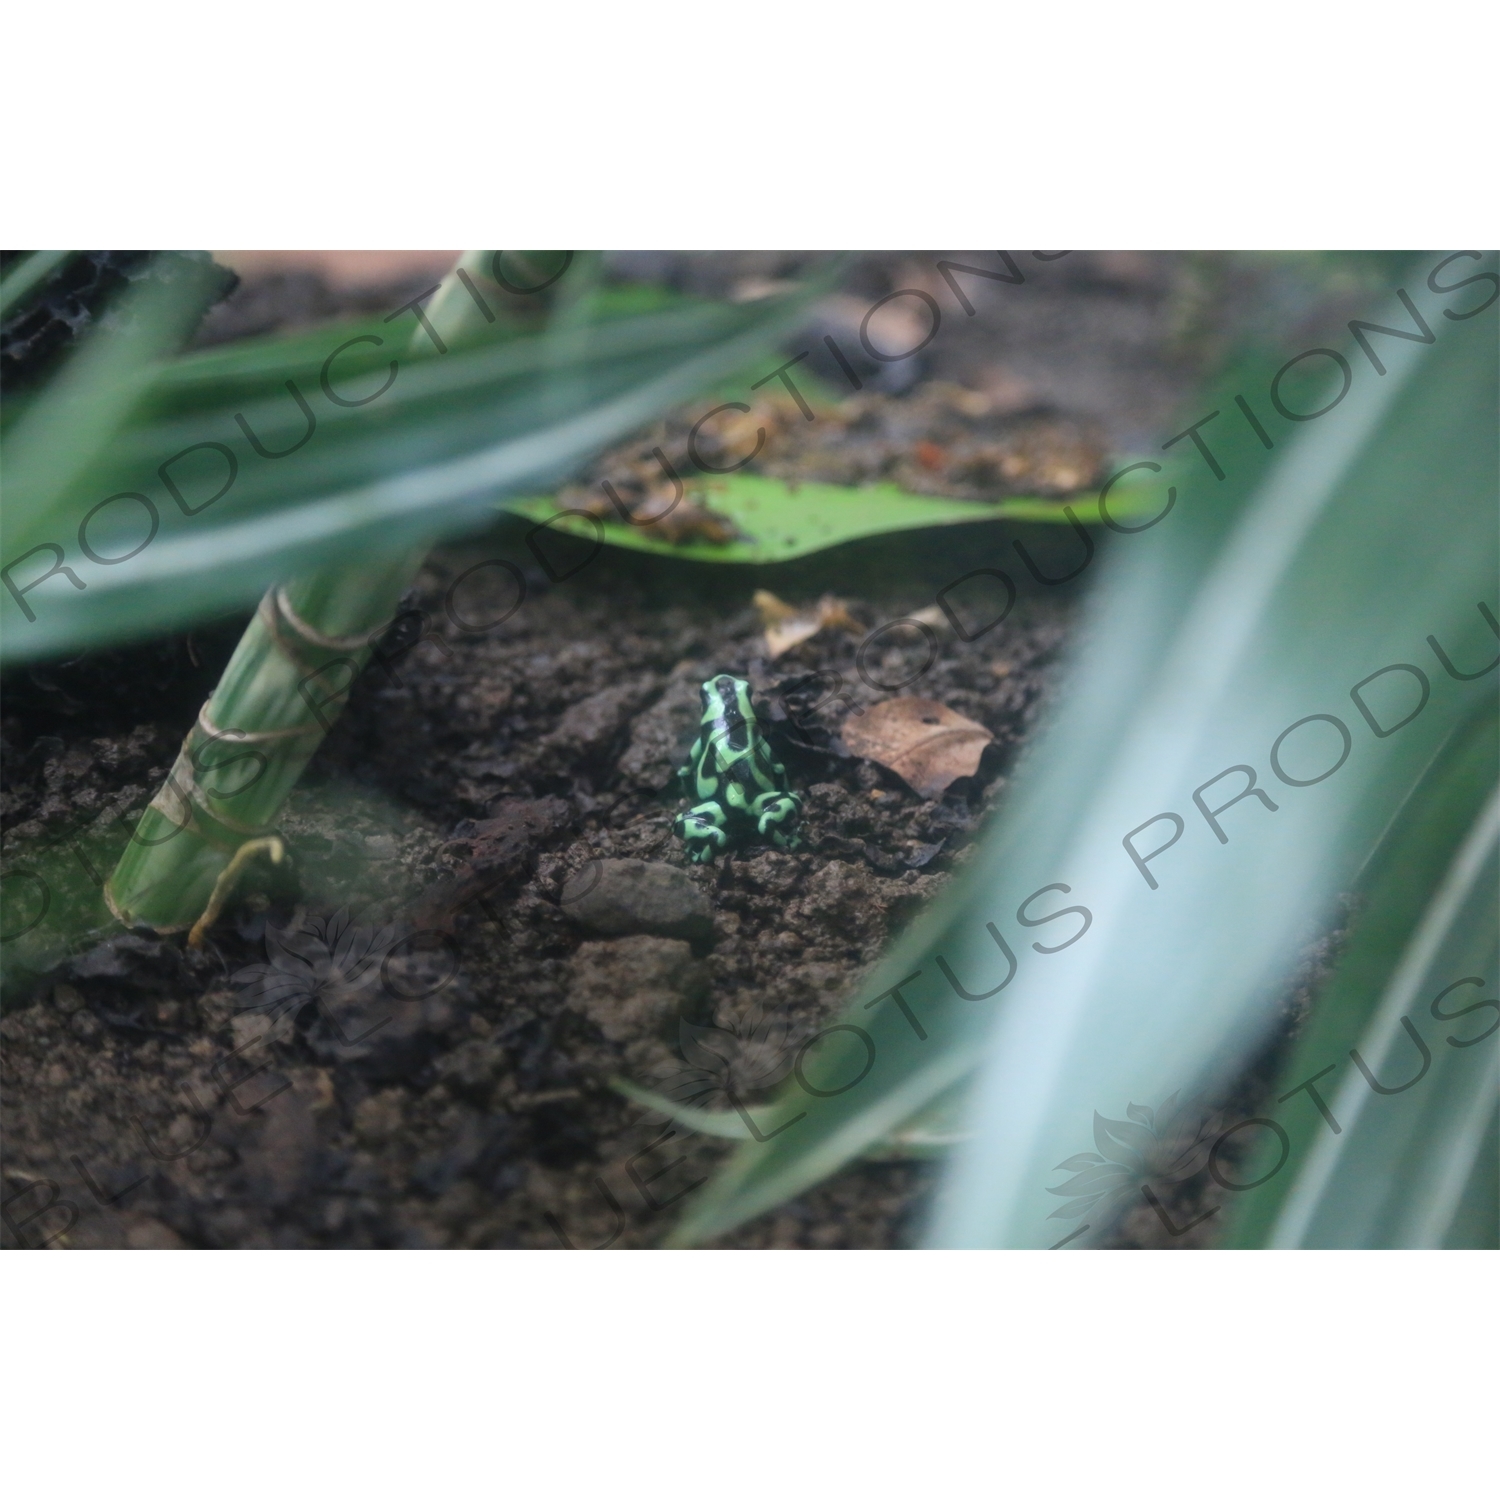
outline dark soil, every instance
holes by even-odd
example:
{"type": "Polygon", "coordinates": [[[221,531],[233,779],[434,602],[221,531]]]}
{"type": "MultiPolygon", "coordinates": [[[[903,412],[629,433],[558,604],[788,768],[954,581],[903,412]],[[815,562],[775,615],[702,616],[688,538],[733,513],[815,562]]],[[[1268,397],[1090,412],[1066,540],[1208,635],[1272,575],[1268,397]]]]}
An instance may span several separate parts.
{"type": "MultiPolygon", "coordinates": [[[[669,1127],[610,1087],[616,1075],[711,1106],[726,1081],[748,1096],[779,1078],[798,1044],[828,1023],[894,934],[962,867],[1044,700],[1075,609],[1068,589],[1031,589],[1003,625],[968,643],[938,627],[936,657],[909,626],[857,659],[858,638],[830,629],[771,662],[749,597],[762,587],[795,604],[835,591],[867,628],[931,607],[935,591],[1020,535],[1042,557],[1067,537],[992,523],[857,545],[773,570],[714,570],[610,551],[565,584],[550,587],[513,526],[438,553],[283,815],[289,865],[252,873],[204,948],[104,927],[52,952],[28,934],[9,972],[3,1034],[7,1246],[649,1247],[667,1234],[681,1199],[728,1147],[669,1127]],[[689,865],[669,826],[678,804],[669,783],[697,724],[697,684],[718,671],[747,677],[805,808],[803,847],[790,854],[749,846],[707,867],[689,865]],[[895,691],[938,699],[995,735],[978,771],[932,803],[842,747],[843,716],[895,691]],[[624,858],[679,868],[709,903],[709,928],[690,937],[587,931],[571,916],[563,884],[624,858]]],[[[1041,431],[1120,452],[1163,426],[1245,297],[1204,306],[1203,265],[1191,256],[1062,261],[1021,312],[960,323],[925,356],[924,379],[877,400],[914,413],[909,439],[953,450],[952,388],[999,391],[1041,431]]],[[[8,851],[48,870],[59,913],[93,903],[132,813],[149,801],[244,624],[232,617],[182,637],[36,668],[7,681],[3,805],[8,851]]],[[[861,1162],[723,1242],[748,1247],[883,1247],[913,1242],[931,1169],[913,1161],[861,1162]]],[[[684,282],[778,274],[778,264],[678,257],[666,271],[684,282]]],[[[850,295],[911,283],[917,258],[873,257],[851,273],[850,295]]],[[[223,305],[219,325],[267,326],[274,296],[252,285],[223,305]]],[[[1132,1220],[1122,1243],[1160,1243],[1132,1220]]]]}
{"type": "MultiPolygon", "coordinates": [[[[770,665],[745,585],[717,606],[621,561],[596,566],[583,589],[546,592],[486,636],[463,635],[442,616],[446,586],[493,550],[435,557],[413,603],[440,621],[428,637],[370,672],[282,819],[297,879],[246,899],[199,956],[174,939],[116,936],[32,982],[5,1021],[8,1191],[51,1180],[81,1212],[66,1244],[521,1246],[600,1243],[615,1227],[600,1177],[628,1216],[617,1245],[652,1244],[672,1222],[633,1186],[626,1166],[663,1128],[609,1088],[616,1073],[668,1092],[687,1078],[678,1021],[747,1036],[767,1014],[785,1022],[784,1051],[825,1025],[892,935],[960,866],[1034,716],[1070,612],[1061,600],[1024,599],[1005,626],[967,646],[948,633],[919,689],[984,724],[997,736],[980,772],[933,804],[840,749],[834,732],[846,711],[886,696],[859,678],[854,637],[828,631],[770,665]],[[806,808],[802,852],[747,848],[708,867],[690,867],[669,825],[678,802],[667,787],[698,720],[697,684],[718,670],[749,676],[806,808]],[[432,935],[400,951],[386,989],[428,998],[365,1003],[329,989],[276,1031],[242,972],[268,958],[267,931],[307,926],[340,912],[368,931],[394,913],[452,936],[446,951],[432,935]],[[712,904],[712,935],[697,944],[649,935],[604,938],[578,928],[558,899],[568,874],[615,857],[681,866],[712,904]],[[654,995],[606,1036],[591,998],[654,995]],[[809,715],[832,681],[814,671],[841,673],[845,698],[809,715]],[[108,1197],[135,1183],[116,1206],[98,1204],[75,1157],[108,1197]]],[[[15,838],[35,837],[103,807],[140,806],[171,763],[175,725],[102,738],[54,739],[10,784],[15,838]]],[[[863,1165],[736,1238],[736,1244],[824,1246],[901,1243],[922,1173],[910,1163],[863,1165]]],[[[661,1203],[699,1179],[724,1148],[698,1139],[655,1151],[635,1168],[661,1203]]],[[[465,619],[493,617],[515,598],[507,573],[474,574],[460,598],[465,619]]],[[[884,681],[913,675],[928,654],[921,636],[904,630],[872,666],[884,681]]],[[[852,610],[871,627],[930,600],[854,600],[852,610]]]]}

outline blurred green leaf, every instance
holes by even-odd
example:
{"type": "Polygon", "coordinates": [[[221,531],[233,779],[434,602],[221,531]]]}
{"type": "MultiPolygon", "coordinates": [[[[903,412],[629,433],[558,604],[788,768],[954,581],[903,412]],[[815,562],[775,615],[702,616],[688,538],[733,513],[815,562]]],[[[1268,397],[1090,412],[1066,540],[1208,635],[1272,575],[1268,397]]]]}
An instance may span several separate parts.
{"type": "Polygon", "coordinates": [[[31,252],[8,272],[0,283],[0,317],[8,316],[18,306],[57,269],[67,261],[74,252],[53,250],[47,251],[39,250],[31,252]]]}
{"type": "Polygon", "coordinates": [[[95,467],[98,458],[144,401],[156,360],[175,349],[221,289],[219,274],[209,265],[184,262],[172,279],[149,277],[126,289],[63,368],[41,391],[26,398],[7,422],[3,440],[6,511],[6,551],[11,559],[42,542],[55,542],[58,517],[95,467]]]}
{"type": "Polygon", "coordinates": [[[751,1139],[751,1122],[760,1128],[760,1118],[764,1111],[748,1110],[750,1124],[738,1112],[708,1110],[681,1103],[651,1091],[625,1078],[618,1077],[611,1080],[611,1085],[623,1096],[694,1131],[718,1138],[743,1141],[751,1139]]]}
{"type": "Polygon", "coordinates": [[[1495,773],[1499,749],[1493,712],[1485,704],[1428,769],[1375,855],[1372,878],[1362,883],[1360,922],[1273,1094],[1284,1102],[1272,1112],[1288,1136],[1288,1170],[1278,1170],[1280,1139],[1267,1139],[1243,1173],[1247,1180],[1270,1179],[1241,1203],[1231,1242],[1285,1248],[1372,1245],[1439,1248],[1454,1226],[1464,1189],[1480,1162],[1480,1149],[1497,1107],[1499,1049],[1485,1034],[1497,1020],[1495,897],[1500,816],[1495,773]],[[1309,1078],[1325,1101],[1337,1132],[1305,1094],[1309,1078]],[[1361,1073],[1360,1062],[1383,1087],[1395,1086],[1391,1095],[1378,1096],[1361,1073]],[[1468,1008],[1467,1019],[1443,1021],[1468,1008]]]}
{"type": "MultiPolygon", "coordinates": [[[[7,485],[7,568],[33,546],[59,547],[83,589],[59,572],[30,590],[56,556],[43,550],[11,574],[35,621],[8,591],[0,595],[6,661],[29,659],[173,627],[253,601],[269,583],[352,557],[389,555],[483,523],[498,498],[560,481],[579,461],[754,358],[795,322],[817,282],[800,293],[747,307],[699,304],[619,317],[568,316],[537,332],[502,328],[444,354],[404,355],[411,318],[382,334],[334,329],[168,363],[151,374],[137,357],[132,380],[109,370],[91,383],[111,398],[85,444],[31,441],[32,430],[67,437],[69,406],[45,391],[5,442],[23,461],[7,485]],[[100,506],[85,538],[103,564],[83,555],[79,524],[100,506]]],[[[164,339],[176,306],[150,322],[164,339]]],[[[92,340],[74,361],[81,369],[94,357],[92,340]]]]}
{"type": "MultiPolygon", "coordinates": [[[[1219,423],[1213,446],[1228,479],[1177,477],[1181,501],[1167,522],[1115,544],[1090,602],[1083,649],[1047,726],[1032,744],[976,862],[880,965],[806,1072],[818,1096],[789,1086],[767,1128],[804,1116],[767,1142],[743,1144],[686,1213],[676,1242],[710,1239],[802,1190],[870,1147],[972,1073],[964,1143],[954,1150],[934,1214],[932,1245],[1045,1247],[1057,1239],[1055,1169],[1090,1143],[1093,1117],[1228,1085],[1272,1032],[1297,955],[1335,921],[1337,907],[1444,745],[1477,713],[1494,714],[1494,679],[1454,680],[1426,644],[1430,634],[1468,671],[1494,659],[1494,636],[1476,604],[1494,607],[1497,389],[1493,319],[1444,320],[1444,303],[1424,292],[1413,298],[1437,333],[1434,344],[1382,340],[1383,377],[1351,348],[1352,387],[1337,409],[1310,426],[1276,423],[1274,463],[1241,423],[1219,423]],[[1268,757],[1278,735],[1312,715],[1335,715],[1350,726],[1351,753],[1337,775],[1298,787],[1275,778],[1268,757]],[[1350,690],[1390,664],[1422,662],[1431,697],[1404,728],[1377,738],[1350,702],[1350,690]],[[1039,953],[1015,915],[1027,898],[1061,881],[1055,903],[1088,907],[1089,931],[1062,951],[1039,953]],[[1122,847],[1122,837],[1168,812],[1183,819],[1180,841],[1151,865],[1160,888],[1150,888],[1122,847]],[[1250,765],[1275,811],[1250,797],[1224,810],[1225,845],[1193,802],[1218,777],[1216,804],[1245,789],[1240,765],[1250,765]],[[898,982],[925,1040],[888,993],[898,982]]],[[[1203,409],[1231,410],[1237,393],[1264,407],[1271,368],[1254,368],[1220,390],[1203,409]]],[[[1312,777],[1293,756],[1337,755],[1336,730],[1284,750],[1293,777],[1312,777]]],[[[1381,713],[1398,716],[1390,674],[1367,690],[1381,713]]],[[[1371,1055],[1400,1033],[1380,1010],[1371,1055]]],[[[1391,1222],[1372,1217],[1357,1242],[1383,1243],[1391,1222]]],[[[1470,1114],[1450,1165],[1475,1152],[1470,1114]]],[[[1354,1169],[1368,1174],[1393,1168],[1378,1151],[1354,1169]]],[[[1410,327],[1406,311],[1393,305],[1376,322],[1410,327]]]]}

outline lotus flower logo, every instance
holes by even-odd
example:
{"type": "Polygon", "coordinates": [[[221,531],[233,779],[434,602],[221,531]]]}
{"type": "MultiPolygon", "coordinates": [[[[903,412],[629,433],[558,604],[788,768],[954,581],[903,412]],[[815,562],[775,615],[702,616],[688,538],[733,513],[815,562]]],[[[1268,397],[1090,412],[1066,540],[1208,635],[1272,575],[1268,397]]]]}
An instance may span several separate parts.
{"type": "Polygon", "coordinates": [[[1078,1219],[1141,1188],[1182,1183],[1204,1169],[1224,1121],[1223,1111],[1204,1108],[1197,1099],[1180,1103],[1176,1092],[1155,1110],[1130,1103],[1124,1120],[1109,1119],[1095,1111],[1093,1131],[1097,1152],[1080,1152],[1059,1163],[1055,1169],[1076,1174],[1068,1181],[1047,1190],[1068,1200],[1048,1218],[1078,1219]]]}
{"type": "Polygon", "coordinates": [[[402,940],[405,930],[394,923],[377,928],[357,926],[347,911],[340,911],[332,916],[310,920],[299,927],[266,930],[265,943],[270,962],[241,968],[231,976],[233,984],[242,985],[240,1010],[266,1012],[275,1021],[295,1017],[307,1005],[316,1002],[335,1011],[364,996],[380,981],[383,961],[402,940]]]}
{"type": "Polygon", "coordinates": [[[783,1016],[756,1006],[740,1019],[725,1026],[701,1026],[679,1019],[679,1048],[690,1067],[675,1074],[662,1091],[673,1100],[696,1108],[714,1110],[729,1108],[748,1095],[769,1090],[781,1082],[792,1069],[796,1053],[789,1021],[783,1016]]]}

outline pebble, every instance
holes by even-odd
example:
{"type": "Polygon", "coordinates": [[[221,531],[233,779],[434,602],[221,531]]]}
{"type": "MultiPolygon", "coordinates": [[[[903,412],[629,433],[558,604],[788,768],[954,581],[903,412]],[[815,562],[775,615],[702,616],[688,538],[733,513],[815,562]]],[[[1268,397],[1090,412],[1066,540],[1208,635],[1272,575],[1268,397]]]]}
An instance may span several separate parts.
{"type": "Polygon", "coordinates": [[[561,908],[574,922],[591,931],[610,936],[645,933],[706,943],[712,936],[712,914],[709,900],[684,871],[673,866],[636,859],[605,859],[591,861],[566,880],[561,895],[561,908]]]}
{"type": "Polygon", "coordinates": [[[684,763],[687,746],[701,717],[700,683],[710,672],[703,662],[685,661],[675,667],[665,689],[655,703],[634,717],[628,745],[618,761],[618,770],[625,781],[639,788],[659,791],[668,787],[676,771],[684,763]]]}
{"type": "Polygon", "coordinates": [[[571,962],[568,1004],[596,1023],[607,1039],[618,1042],[647,1034],[672,1032],[683,1006],[693,1009],[700,1005],[708,991],[708,968],[694,957],[687,942],[637,934],[609,941],[583,942],[571,962]]]}
{"type": "Polygon", "coordinates": [[[587,756],[601,754],[658,687],[660,679],[654,674],[647,673],[602,689],[575,703],[564,713],[558,724],[543,742],[551,748],[574,756],[587,756]]]}

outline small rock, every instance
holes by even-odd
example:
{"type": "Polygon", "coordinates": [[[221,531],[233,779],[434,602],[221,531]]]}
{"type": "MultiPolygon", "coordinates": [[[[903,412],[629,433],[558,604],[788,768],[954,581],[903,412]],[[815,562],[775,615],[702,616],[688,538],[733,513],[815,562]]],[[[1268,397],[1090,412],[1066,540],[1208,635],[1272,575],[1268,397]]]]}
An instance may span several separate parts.
{"type": "Polygon", "coordinates": [[[388,1088],[363,1100],[354,1109],[353,1124],[356,1137],[365,1145],[377,1145],[400,1136],[405,1124],[405,1092],[398,1088],[388,1088]]]}
{"type": "Polygon", "coordinates": [[[595,756],[604,752],[634,714],[656,689],[659,679],[653,674],[644,674],[633,679],[604,688],[573,704],[563,715],[557,726],[544,742],[548,747],[574,755],[595,756]]]}
{"type": "Polygon", "coordinates": [[[573,921],[592,931],[608,935],[648,933],[706,943],[712,936],[712,912],[708,899],[683,870],[669,865],[634,859],[593,860],[566,880],[561,895],[561,906],[573,921]]]}
{"type": "Polygon", "coordinates": [[[453,876],[429,888],[418,905],[415,920],[420,924],[450,932],[457,912],[525,877],[536,865],[539,845],[566,828],[574,816],[572,807],[560,797],[545,797],[533,800],[507,798],[496,805],[494,816],[482,822],[461,824],[451,845],[468,845],[472,855],[453,876]]]}
{"type": "Polygon", "coordinates": [[[582,943],[572,962],[568,1004],[591,1019],[610,1041],[621,1042],[646,1034],[675,1028],[683,1002],[700,1003],[708,989],[708,968],[694,957],[687,942],[639,934],[606,941],[582,943]]]}
{"type": "MultiPolygon", "coordinates": [[[[272,1039],[273,1033],[277,1033],[281,1017],[263,1011],[241,1011],[233,1016],[230,1023],[235,1052],[245,1051],[259,1043],[272,1039]]],[[[291,1027],[282,1026],[275,1040],[280,1040],[290,1033],[291,1027]]]]}
{"type": "Polygon", "coordinates": [[[84,999],[76,988],[68,984],[58,983],[53,990],[53,1001],[58,1010],[66,1015],[72,1014],[84,1005],[84,999]]]}
{"type": "Polygon", "coordinates": [[[326,1063],[347,1066],[374,1083],[391,1083],[411,1077],[435,1054],[443,1038],[455,1030],[460,1019],[453,970],[409,973],[393,966],[387,984],[332,988],[319,995],[319,1010],[307,1038],[313,1054],[326,1063]]]}
{"type": "Polygon", "coordinates": [[[144,1214],[130,1213],[122,1215],[125,1245],[127,1249],[172,1250],[188,1248],[178,1234],[163,1222],[144,1214]]]}
{"type": "MultiPolygon", "coordinates": [[[[275,1090],[242,1121],[230,1126],[236,1137],[235,1147],[255,1197],[276,1207],[291,1203],[311,1182],[320,1143],[320,1120],[323,1091],[314,1069],[298,1069],[286,1087],[272,1084],[275,1090]]],[[[251,1089],[277,1076],[263,1074],[251,1085],[251,1089]]]]}
{"type": "Polygon", "coordinates": [[[72,958],[58,971],[74,979],[97,980],[124,980],[139,985],[161,986],[179,980],[181,972],[181,954],[172,943],[124,932],[72,958]]]}
{"type": "Polygon", "coordinates": [[[686,750],[702,713],[699,686],[706,673],[705,664],[698,662],[684,662],[674,668],[665,690],[652,706],[636,716],[631,727],[630,741],[618,763],[618,771],[628,783],[644,789],[661,790],[668,786],[678,768],[684,763],[686,750]]]}

